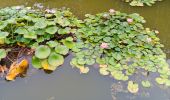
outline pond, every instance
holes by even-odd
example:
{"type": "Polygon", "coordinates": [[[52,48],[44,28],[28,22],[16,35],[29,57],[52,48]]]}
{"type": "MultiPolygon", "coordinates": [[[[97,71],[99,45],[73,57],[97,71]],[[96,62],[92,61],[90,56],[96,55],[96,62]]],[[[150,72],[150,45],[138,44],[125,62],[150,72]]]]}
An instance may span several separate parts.
{"type": "MultiPolygon", "coordinates": [[[[145,88],[141,88],[138,94],[134,95],[128,93],[126,88],[126,84],[122,82],[120,83],[108,77],[101,76],[95,68],[91,68],[89,74],[85,75],[80,75],[79,71],[74,69],[68,64],[71,59],[72,55],[70,55],[66,58],[66,62],[57,70],[52,73],[48,74],[42,71],[34,69],[30,66],[27,77],[23,78],[18,78],[13,82],[7,82],[1,79],[0,80],[0,86],[1,90],[0,95],[0,100],[170,100],[170,89],[166,89],[165,87],[157,85],[156,83],[149,89],[145,88]]],[[[165,46],[164,50],[167,54],[167,58],[170,59],[170,32],[169,28],[170,24],[169,18],[170,14],[169,10],[170,8],[170,0],[165,0],[161,2],[156,3],[153,7],[131,7],[126,3],[125,3],[120,0],[72,0],[18,0],[1,0],[0,7],[4,7],[16,5],[27,5],[31,6],[35,3],[41,3],[47,7],[55,7],[59,8],[64,6],[65,7],[71,8],[75,15],[79,16],[80,18],[84,18],[84,14],[89,13],[93,14],[108,11],[111,7],[122,12],[133,13],[135,12],[138,13],[146,19],[147,21],[146,27],[149,27],[160,31],[159,38],[160,36],[161,41],[165,46]]],[[[150,75],[148,78],[149,80],[153,80],[154,75],[150,75]]],[[[133,77],[138,80],[143,78],[139,76],[133,77]]],[[[170,60],[167,61],[170,63],[170,60]]]]}

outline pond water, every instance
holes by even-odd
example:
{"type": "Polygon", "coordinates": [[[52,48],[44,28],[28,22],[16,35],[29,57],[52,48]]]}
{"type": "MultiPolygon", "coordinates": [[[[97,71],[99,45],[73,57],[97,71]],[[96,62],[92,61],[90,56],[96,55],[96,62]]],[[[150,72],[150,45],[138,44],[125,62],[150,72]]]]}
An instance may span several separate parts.
{"type": "MultiPolygon", "coordinates": [[[[80,75],[77,69],[72,69],[69,63],[71,58],[70,54],[66,59],[67,59],[64,65],[63,65],[57,70],[50,74],[47,74],[42,71],[34,69],[30,66],[30,68],[28,72],[28,76],[24,78],[18,78],[13,82],[7,82],[1,79],[0,80],[0,100],[170,100],[170,89],[166,89],[165,87],[156,85],[153,81],[152,88],[147,89],[140,87],[140,90],[138,94],[134,95],[127,93],[126,88],[127,83],[124,82],[120,83],[108,77],[100,76],[96,68],[91,68],[89,75],[80,75]]],[[[170,23],[169,19],[170,13],[170,0],[165,0],[161,2],[156,3],[153,7],[131,7],[126,3],[125,3],[120,0],[1,0],[0,7],[2,7],[17,5],[27,5],[31,6],[35,3],[41,3],[48,7],[55,7],[59,8],[64,6],[70,8],[78,17],[83,18],[84,14],[89,13],[93,14],[101,12],[108,11],[111,7],[122,12],[133,13],[138,13],[144,17],[147,21],[146,27],[154,28],[160,31],[159,38],[160,36],[161,41],[165,46],[164,50],[167,54],[167,58],[170,58],[170,28],[169,30],[170,23]]],[[[151,74],[148,78],[149,80],[153,80],[154,75],[151,74]]],[[[135,76],[134,79],[141,80],[142,77],[135,76]]],[[[170,63],[170,60],[167,61],[170,63]]]]}

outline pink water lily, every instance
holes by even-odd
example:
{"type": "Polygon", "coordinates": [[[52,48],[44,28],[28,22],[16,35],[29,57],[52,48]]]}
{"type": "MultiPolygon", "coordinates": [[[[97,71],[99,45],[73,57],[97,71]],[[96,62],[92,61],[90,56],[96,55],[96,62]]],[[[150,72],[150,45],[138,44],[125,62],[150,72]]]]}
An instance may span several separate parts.
{"type": "Polygon", "coordinates": [[[111,14],[115,13],[115,10],[114,9],[110,9],[109,11],[111,14]]]}
{"type": "Polygon", "coordinates": [[[100,46],[100,48],[105,49],[109,47],[108,44],[109,43],[102,43],[100,46]]]}
{"type": "Polygon", "coordinates": [[[133,21],[133,19],[131,18],[127,18],[127,22],[130,23],[134,22],[133,21]]]}

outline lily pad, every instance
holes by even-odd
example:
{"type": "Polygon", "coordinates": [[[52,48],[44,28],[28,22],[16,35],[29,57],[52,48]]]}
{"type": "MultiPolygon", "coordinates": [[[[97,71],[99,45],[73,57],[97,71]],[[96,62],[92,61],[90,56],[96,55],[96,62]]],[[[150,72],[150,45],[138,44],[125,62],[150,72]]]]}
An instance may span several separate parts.
{"type": "Polygon", "coordinates": [[[7,54],[5,49],[0,49],[0,60],[3,58],[5,58],[7,54]]]}
{"type": "Polygon", "coordinates": [[[49,64],[47,59],[45,59],[41,61],[41,66],[42,64],[43,69],[48,70],[54,71],[57,67],[58,66],[53,66],[49,64]]]}
{"type": "Polygon", "coordinates": [[[4,32],[0,31],[0,39],[6,38],[9,34],[8,32],[4,32]]]}
{"type": "Polygon", "coordinates": [[[60,54],[65,55],[69,52],[69,50],[66,46],[62,45],[59,45],[55,47],[55,52],[60,54]]]}
{"type": "Polygon", "coordinates": [[[41,60],[38,58],[34,56],[32,58],[32,64],[34,68],[38,68],[36,69],[42,68],[41,64],[41,60]]]}
{"type": "Polygon", "coordinates": [[[54,34],[58,31],[58,27],[54,26],[49,26],[51,27],[47,27],[45,31],[50,34],[54,34]]]}
{"type": "Polygon", "coordinates": [[[64,57],[61,55],[54,52],[52,52],[49,57],[48,59],[48,63],[53,66],[59,66],[63,64],[64,62],[64,57]]]}
{"type": "Polygon", "coordinates": [[[89,72],[89,68],[87,67],[80,67],[80,73],[81,73],[85,74],[89,72]]]}
{"type": "Polygon", "coordinates": [[[50,55],[51,51],[51,50],[48,46],[42,45],[40,45],[40,46],[36,48],[35,52],[35,56],[40,59],[44,59],[48,57],[50,55]]]}
{"type": "Polygon", "coordinates": [[[132,81],[129,81],[128,83],[128,87],[127,88],[130,93],[137,93],[139,89],[139,88],[138,84],[132,81]]]}
{"type": "Polygon", "coordinates": [[[107,71],[107,68],[100,68],[99,71],[101,75],[109,75],[109,71],[107,71]]]}
{"type": "Polygon", "coordinates": [[[149,81],[142,81],[142,86],[147,88],[151,87],[151,85],[149,81]]]}

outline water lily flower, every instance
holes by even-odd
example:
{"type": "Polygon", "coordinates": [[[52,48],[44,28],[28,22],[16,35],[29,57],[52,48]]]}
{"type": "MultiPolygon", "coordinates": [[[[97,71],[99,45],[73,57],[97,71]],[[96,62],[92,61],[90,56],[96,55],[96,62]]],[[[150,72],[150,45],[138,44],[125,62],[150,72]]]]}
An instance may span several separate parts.
{"type": "Polygon", "coordinates": [[[103,14],[103,17],[106,18],[108,17],[108,14],[103,14]]]}
{"type": "Polygon", "coordinates": [[[55,9],[47,9],[45,10],[47,13],[51,13],[53,14],[57,11],[55,9]]]}
{"type": "Polygon", "coordinates": [[[17,10],[19,10],[23,7],[21,6],[16,6],[15,9],[17,10]]]}
{"type": "Polygon", "coordinates": [[[133,19],[131,18],[127,18],[127,22],[130,23],[134,22],[133,21],[133,19]]]}
{"type": "Polygon", "coordinates": [[[115,13],[115,10],[114,9],[110,9],[109,11],[111,14],[115,13]]]}
{"type": "Polygon", "coordinates": [[[146,39],[148,43],[152,41],[152,39],[150,38],[148,38],[146,39]]]}
{"type": "Polygon", "coordinates": [[[108,43],[102,43],[100,46],[100,48],[104,49],[108,48],[108,43]]]}
{"type": "Polygon", "coordinates": [[[44,6],[40,3],[35,3],[34,6],[40,8],[41,10],[44,6]]]}
{"type": "Polygon", "coordinates": [[[157,30],[154,31],[156,32],[154,33],[159,34],[159,31],[157,30]]]}

